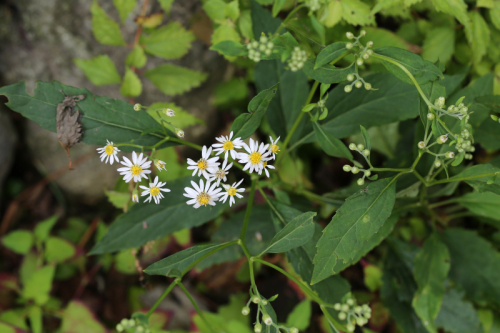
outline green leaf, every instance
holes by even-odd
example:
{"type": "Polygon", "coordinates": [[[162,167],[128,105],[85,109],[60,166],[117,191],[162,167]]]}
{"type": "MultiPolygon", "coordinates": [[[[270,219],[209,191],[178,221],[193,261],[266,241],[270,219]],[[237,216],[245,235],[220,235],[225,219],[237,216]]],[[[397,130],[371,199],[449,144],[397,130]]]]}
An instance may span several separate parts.
{"type": "Polygon", "coordinates": [[[489,12],[491,21],[496,28],[500,30],[500,2],[496,1],[494,2],[494,6],[489,12]]]}
{"type": "Polygon", "coordinates": [[[343,142],[336,138],[331,134],[323,129],[317,122],[313,122],[314,132],[319,143],[321,147],[328,155],[336,157],[346,158],[352,161],[353,156],[343,142]]]}
{"type": "Polygon", "coordinates": [[[62,238],[56,237],[49,237],[45,244],[45,249],[44,253],[46,261],[49,263],[55,262],[56,263],[61,263],[71,258],[75,255],[76,251],[75,247],[71,243],[66,240],[62,238]]]}
{"type": "Polygon", "coordinates": [[[490,192],[472,192],[456,199],[458,203],[465,207],[473,213],[477,215],[486,217],[494,219],[500,222],[500,195],[490,192]]]}
{"type": "Polygon", "coordinates": [[[108,55],[101,55],[91,59],[74,59],[75,64],[83,71],[86,76],[94,85],[98,86],[112,84],[116,84],[120,83],[121,79],[120,75],[119,75],[114,63],[109,57],[108,55]]]}
{"type": "MultiPolygon", "coordinates": [[[[121,100],[98,96],[94,95],[85,88],[76,88],[64,85],[56,81],[50,83],[38,81],[34,96],[30,96],[26,91],[26,83],[22,82],[0,88],[0,95],[4,95],[10,100],[6,105],[11,109],[34,121],[44,128],[56,133],[56,106],[63,101],[66,96],[85,95],[85,98],[77,103],[77,108],[82,114],[81,124],[84,130],[82,141],[87,144],[103,146],[109,140],[115,143],[132,142],[137,145],[150,146],[161,140],[163,136],[155,134],[141,135],[145,130],[156,128],[161,132],[161,127],[157,122],[144,112],[135,112],[131,104],[121,100]]],[[[174,143],[166,143],[163,147],[177,145],[174,143]]],[[[131,151],[131,148],[123,147],[122,151],[131,151]]],[[[168,135],[175,136],[174,132],[168,135]]]]}
{"type": "Polygon", "coordinates": [[[370,12],[370,6],[367,4],[359,0],[341,0],[342,8],[342,18],[348,23],[354,25],[362,25],[362,26],[374,24],[375,23],[374,16],[370,12]]]}
{"type": "Polygon", "coordinates": [[[113,223],[110,227],[108,232],[92,249],[90,254],[98,254],[117,251],[134,247],[138,247],[143,245],[148,241],[157,239],[182,229],[201,225],[216,217],[227,205],[219,204],[213,208],[203,207],[196,209],[186,204],[185,197],[178,194],[183,192],[185,187],[191,186],[190,181],[198,179],[191,177],[186,177],[167,183],[167,188],[171,189],[171,193],[175,193],[178,195],[166,194],[166,198],[157,205],[140,203],[136,204],[125,214],[120,215],[113,223]]]}
{"type": "Polygon", "coordinates": [[[224,10],[224,15],[232,20],[237,20],[240,14],[238,0],[233,0],[225,5],[224,10]]]}
{"type": "Polygon", "coordinates": [[[25,230],[15,230],[4,236],[1,240],[3,245],[9,249],[19,254],[27,254],[30,250],[34,243],[33,236],[32,232],[25,230]]]}
{"type": "Polygon", "coordinates": [[[484,332],[473,304],[468,301],[463,300],[464,293],[455,289],[450,289],[444,296],[441,310],[435,322],[437,327],[443,328],[446,332],[457,333],[480,333],[484,332]]]}
{"type": "Polygon", "coordinates": [[[123,96],[128,97],[134,97],[139,96],[142,92],[142,84],[139,78],[136,73],[129,68],[127,66],[126,70],[120,90],[120,92],[123,96]]]}
{"type": "Polygon", "coordinates": [[[369,40],[373,41],[374,45],[378,47],[390,46],[394,47],[408,50],[409,46],[408,42],[403,38],[394,32],[383,28],[367,27],[365,30],[367,34],[366,36],[369,36],[369,40]]]}
{"type": "Polygon", "coordinates": [[[272,13],[261,6],[255,0],[251,0],[251,10],[252,24],[253,34],[255,38],[259,38],[262,33],[267,34],[274,34],[277,29],[281,24],[281,20],[272,16],[272,13]]]}
{"type": "Polygon", "coordinates": [[[226,40],[210,47],[210,49],[218,52],[221,54],[228,56],[240,56],[245,55],[248,53],[246,47],[237,42],[229,40],[226,40]]]}
{"type": "Polygon", "coordinates": [[[349,50],[345,47],[346,43],[344,42],[338,42],[331,44],[322,49],[315,60],[314,69],[316,69],[338,58],[338,57],[349,50]]]}
{"type": "Polygon", "coordinates": [[[382,285],[382,272],[380,268],[374,265],[369,264],[371,265],[368,265],[363,267],[364,275],[364,283],[367,288],[372,292],[379,290],[382,285]]]}
{"type": "Polygon", "coordinates": [[[132,12],[136,5],[136,0],[113,0],[114,5],[116,8],[119,14],[120,18],[122,22],[125,22],[130,13],[132,12]]]}
{"type": "Polygon", "coordinates": [[[424,41],[422,53],[422,58],[429,61],[434,62],[438,60],[444,63],[448,62],[451,58],[454,52],[455,40],[455,30],[450,27],[438,27],[429,31],[424,41]]]}
{"type": "Polygon", "coordinates": [[[205,124],[205,122],[173,103],[159,102],[151,104],[149,111],[147,111],[150,116],[160,123],[160,119],[162,119],[167,121],[177,128],[185,129],[187,127],[199,124],[205,124]],[[168,117],[164,112],[160,112],[160,118],[159,118],[155,110],[158,109],[163,109],[165,108],[169,108],[175,111],[175,117],[168,117]]]}
{"type": "Polygon", "coordinates": [[[164,64],[145,72],[144,75],[161,91],[166,95],[174,95],[181,94],[194,88],[199,86],[207,77],[207,74],[182,67],[180,67],[170,64],[164,64]]]}
{"type": "Polygon", "coordinates": [[[439,313],[445,292],[444,284],[446,280],[450,267],[450,256],[447,247],[440,239],[439,235],[435,231],[425,242],[421,251],[417,254],[414,264],[414,274],[415,280],[419,288],[415,294],[412,304],[415,311],[427,328],[429,332],[437,332],[436,326],[434,322],[439,313]]]}
{"type": "Polygon", "coordinates": [[[252,27],[252,24],[251,11],[249,10],[242,10],[238,21],[238,26],[241,33],[243,37],[249,40],[255,39],[254,38],[252,27]]]}
{"type": "Polygon", "coordinates": [[[166,59],[176,59],[181,57],[186,54],[191,46],[191,42],[195,39],[193,33],[186,30],[179,22],[172,22],[164,26],[155,30],[150,34],[141,36],[140,43],[143,46],[146,53],[166,59]]]}
{"type": "Polygon", "coordinates": [[[25,284],[23,288],[22,293],[23,298],[29,300],[33,299],[37,305],[41,305],[45,304],[49,299],[49,294],[52,287],[52,282],[55,270],[55,266],[44,266],[33,273],[28,279],[25,284]]]}
{"type": "Polygon", "coordinates": [[[291,221],[275,235],[270,244],[262,253],[281,253],[286,252],[292,249],[305,244],[312,238],[315,228],[313,220],[317,213],[313,212],[307,212],[298,216],[291,221]]]}
{"type": "Polygon", "coordinates": [[[110,18],[98,4],[96,0],[94,0],[91,7],[92,19],[92,31],[96,40],[102,44],[107,45],[120,46],[125,45],[119,26],[114,20],[110,18]]]}
{"type": "Polygon", "coordinates": [[[131,195],[127,192],[109,191],[104,190],[105,194],[107,197],[109,201],[114,207],[122,209],[129,203],[131,199],[131,195]]]}
{"type": "Polygon", "coordinates": [[[459,22],[463,24],[467,33],[471,31],[471,25],[469,16],[467,14],[467,6],[463,0],[431,0],[435,8],[438,12],[443,12],[451,15],[455,17],[459,22]]]}
{"type": "Polygon", "coordinates": [[[59,218],[58,214],[53,216],[45,220],[38,223],[37,224],[34,229],[33,233],[34,233],[35,240],[38,242],[43,242],[48,238],[50,231],[56,223],[59,218]]]}
{"type": "Polygon", "coordinates": [[[63,311],[61,315],[62,323],[60,329],[61,333],[86,333],[90,332],[95,333],[106,333],[107,329],[99,322],[94,314],[83,302],[77,301],[71,301],[68,305],[63,311]]]}
{"type": "Polygon", "coordinates": [[[473,63],[479,63],[484,55],[486,54],[488,45],[490,41],[490,31],[488,25],[482,16],[479,11],[471,11],[469,15],[471,20],[471,31],[466,30],[466,35],[468,40],[472,47],[473,57],[473,63]]]}
{"type": "Polygon", "coordinates": [[[500,270],[500,253],[487,241],[479,236],[476,232],[462,229],[447,229],[443,234],[443,240],[448,247],[451,258],[451,268],[448,276],[456,283],[462,286],[470,300],[478,302],[490,302],[498,306],[500,305],[500,279],[498,279],[498,273],[500,270]]]}
{"type": "Polygon", "coordinates": [[[176,269],[182,272],[187,268],[193,263],[199,259],[213,251],[217,251],[217,250],[227,246],[227,244],[208,244],[206,245],[196,245],[189,248],[176,253],[152,264],[145,269],[144,272],[150,275],[165,275],[169,276],[171,270],[176,269]]]}
{"type": "Polygon", "coordinates": [[[361,133],[364,139],[365,143],[365,145],[366,149],[371,150],[371,142],[370,137],[366,129],[366,128],[361,125],[360,124],[361,133]]]}
{"type": "Polygon", "coordinates": [[[349,262],[356,257],[360,246],[380,229],[390,215],[395,202],[395,198],[396,178],[383,179],[369,184],[366,189],[349,197],[332,219],[332,220],[325,229],[322,236],[317,245],[318,251],[314,259],[315,264],[313,277],[311,283],[314,284],[338,272],[333,270],[338,261],[349,262]]]}
{"type": "Polygon", "coordinates": [[[345,68],[338,68],[332,65],[326,64],[316,68],[314,68],[315,65],[314,60],[310,59],[304,63],[303,71],[304,71],[306,75],[321,83],[328,84],[338,83],[346,80],[347,76],[355,72],[355,67],[354,62],[349,66],[345,68]]]}
{"type": "Polygon", "coordinates": [[[233,24],[229,21],[224,21],[215,29],[211,37],[211,41],[212,45],[215,45],[221,42],[228,40],[232,41],[237,42],[239,43],[241,38],[239,34],[236,30],[233,24]]]}
{"type": "Polygon", "coordinates": [[[159,3],[162,8],[166,13],[170,13],[170,10],[172,5],[174,1],[175,0],[158,0],[159,3]]]}
{"type": "Polygon", "coordinates": [[[249,113],[242,114],[235,119],[231,127],[231,131],[234,132],[234,137],[240,137],[243,139],[250,137],[258,129],[271,101],[275,96],[278,88],[278,84],[276,84],[271,87],[262,91],[249,102],[248,107],[249,113]]]}
{"type": "Polygon", "coordinates": [[[42,309],[38,306],[31,306],[33,307],[29,308],[28,316],[30,324],[31,330],[34,333],[42,333],[43,323],[42,313],[42,309]]]}
{"type": "Polygon", "coordinates": [[[147,61],[147,58],[145,54],[144,50],[141,46],[137,45],[136,45],[133,50],[129,53],[126,59],[126,65],[130,66],[131,67],[140,68],[144,67],[147,61]]]}
{"type": "Polygon", "coordinates": [[[309,327],[310,323],[311,315],[312,311],[311,306],[311,300],[304,300],[295,306],[291,313],[287,316],[286,327],[294,327],[301,331],[305,331],[309,327]]]}
{"type": "Polygon", "coordinates": [[[332,27],[336,25],[342,18],[342,3],[339,1],[332,1],[328,3],[328,4],[325,11],[326,15],[325,15],[321,18],[321,22],[327,27],[332,27]]]}
{"type": "Polygon", "coordinates": [[[285,1],[287,0],[275,0],[275,1],[272,8],[272,16],[275,17],[276,17],[281,10],[285,4],[285,1]]]}
{"type": "MultiPolygon", "coordinates": [[[[437,81],[432,81],[427,83],[420,86],[422,90],[427,97],[430,101],[434,101],[438,98],[447,96],[445,87],[444,87],[437,81]]],[[[429,112],[429,107],[425,102],[419,94],[419,102],[420,118],[425,128],[428,120],[427,115],[429,112]]]]}
{"type": "Polygon", "coordinates": [[[206,1],[205,1],[202,7],[205,12],[211,19],[211,20],[216,22],[224,19],[225,17],[224,9],[227,3],[222,0],[208,0],[206,1]]]}
{"type": "MultiPolygon", "coordinates": [[[[438,68],[431,62],[423,59],[419,56],[409,51],[392,47],[381,47],[373,50],[377,54],[390,58],[406,68],[414,77],[419,84],[424,84],[430,81],[433,81],[439,78],[444,78],[444,76],[439,68],[438,68]]],[[[389,71],[402,81],[413,85],[413,83],[409,77],[401,68],[394,64],[383,59],[380,59],[385,67],[389,71]]]]}
{"type": "Polygon", "coordinates": [[[191,230],[187,228],[185,228],[173,233],[172,235],[175,239],[176,242],[180,245],[184,247],[190,244],[191,240],[191,230]]]}
{"type": "Polygon", "coordinates": [[[117,271],[123,274],[136,274],[137,272],[135,265],[136,258],[135,256],[129,248],[128,250],[124,250],[117,253],[114,259],[115,266],[114,264],[114,266],[117,271]]]}

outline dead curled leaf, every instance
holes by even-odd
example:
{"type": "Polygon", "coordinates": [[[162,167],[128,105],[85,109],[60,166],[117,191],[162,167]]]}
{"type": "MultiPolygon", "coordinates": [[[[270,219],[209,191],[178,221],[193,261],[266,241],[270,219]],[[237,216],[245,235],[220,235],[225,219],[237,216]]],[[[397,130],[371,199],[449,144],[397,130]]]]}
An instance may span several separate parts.
{"type": "Polygon", "coordinates": [[[81,140],[83,132],[81,121],[81,116],[82,116],[78,110],[75,111],[75,107],[77,106],[77,102],[84,99],[86,95],[80,95],[76,96],[66,96],[64,100],[57,107],[56,121],[57,135],[60,143],[68,155],[69,161],[69,169],[71,169],[72,162],[70,155],[70,148],[81,140]]]}

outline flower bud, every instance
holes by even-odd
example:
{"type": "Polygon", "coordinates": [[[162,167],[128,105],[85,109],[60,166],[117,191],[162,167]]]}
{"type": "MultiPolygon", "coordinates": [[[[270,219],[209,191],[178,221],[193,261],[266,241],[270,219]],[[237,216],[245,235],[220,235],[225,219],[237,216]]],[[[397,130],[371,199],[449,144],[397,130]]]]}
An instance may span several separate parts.
{"type": "MultiPolygon", "coordinates": [[[[354,300],[352,298],[348,298],[350,299],[347,299],[346,304],[350,305],[348,306],[353,306],[354,304],[354,300]]],[[[358,146],[359,148],[359,145],[358,146]]]]}
{"type": "Polygon", "coordinates": [[[365,36],[366,35],[366,31],[365,30],[361,30],[360,32],[360,36],[365,36]]]}
{"type": "Polygon", "coordinates": [[[350,332],[354,332],[355,328],[355,327],[352,323],[348,323],[346,326],[347,330],[350,332]]]}
{"type": "Polygon", "coordinates": [[[338,318],[341,320],[345,320],[347,316],[345,312],[341,312],[338,314],[338,318]]]}
{"type": "Polygon", "coordinates": [[[353,44],[349,42],[349,43],[346,44],[346,48],[348,49],[352,49],[353,45],[353,44]]]}
{"type": "Polygon", "coordinates": [[[299,333],[299,331],[296,327],[292,327],[289,329],[290,333],[299,333]]]}
{"type": "Polygon", "coordinates": [[[344,91],[347,93],[351,92],[352,91],[352,87],[351,85],[347,85],[344,87],[344,91]]]}
{"type": "Polygon", "coordinates": [[[455,157],[455,156],[454,152],[450,151],[449,151],[445,153],[445,156],[450,159],[455,157]]]}
{"type": "Polygon", "coordinates": [[[435,119],[435,115],[433,113],[429,113],[428,112],[427,117],[429,120],[434,120],[435,119]]]}
{"type": "Polygon", "coordinates": [[[353,81],[355,77],[354,76],[353,74],[349,74],[347,77],[348,82],[349,81],[353,81]]]}
{"type": "Polygon", "coordinates": [[[262,318],[265,324],[268,326],[272,325],[273,321],[271,317],[267,314],[264,314],[262,318]]]}
{"type": "Polygon", "coordinates": [[[268,303],[269,302],[265,299],[262,299],[261,303],[264,305],[267,305],[268,303]]]}
{"type": "Polygon", "coordinates": [[[356,317],[356,324],[359,326],[363,326],[365,323],[365,318],[361,317],[356,317]]]}
{"type": "Polygon", "coordinates": [[[363,311],[367,312],[371,312],[372,311],[370,307],[366,304],[363,304],[362,307],[363,311]]]}
{"type": "Polygon", "coordinates": [[[367,47],[373,47],[374,43],[373,45],[373,41],[369,41],[367,44],[367,47]]]}
{"type": "Polygon", "coordinates": [[[121,320],[120,324],[125,327],[128,326],[128,319],[125,318],[121,320]]]}
{"type": "Polygon", "coordinates": [[[165,108],[164,110],[163,108],[163,111],[166,115],[170,117],[174,117],[175,115],[175,111],[169,108],[165,108]]]}
{"type": "Polygon", "coordinates": [[[351,166],[349,165],[345,165],[344,164],[343,169],[345,172],[350,172],[351,170],[351,166]]]}
{"type": "Polygon", "coordinates": [[[357,306],[354,308],[354,312],[358,314],[362,312],[362,308],[361,306],[357,306]]]}
{"type": "Polygon", "coordinates": [[[264,35],[263,34],[260,38],[260,42],[265,44],[266,43],[268,42],[268,38],[264,35]]]}
{"type": "Polygon", "coordinates": [[[117,324],[116,326],[116,330],[119,332],[121,332],[125,329],[124,328],[121,324],[117,324]]]}
{"type": "Polygon", "coordinates": [[[355,166],[353,166],[351,170],[352,173],[355,174],[359,173],[359,168],[355,166]]]}
{"type": "Polygon", "coordinates": [[[139,201],[138,191],[136,190],[135,189],[132,193],[132,202],[138,203],[139,201]]]}
{"type": "Polygon", "coordinates": [[[446,135],[442,135],[435,141],[439,144],[442,144],[446,142],[448,138],[448,136],[446,135]]]}
{"type": "Polygon", "coordinates": [[[267,44],[267,48],[270,50],[274,48],[274,43],[272,42],[268,42],[267,44]]]}
{"type": "Polygon", "coordinates": [[[361,88],[363,85],[361,81],[357,81],[355,84],[356,89],[357,88],[361,88]]]}
{"type": "Polygon", "coordinates": [[[343,304],[341,308],[342,311],[344,312],[348,312],[349,310],[349,305],[345,304],[343,304]]]}
{"type": "Polygon", "coordinates": [[[334,309],[338,311],[341,309],[341,304],[339,303],[335,303],[334,305],[334,309]]]}
{"type": "Polygon", "coordinates": [[[366,60],[369,59],[370,55],[366,52],[364,54],[363,52],[362,58],[366,60]]]}
{"type": "Polygon", "coordinates": [[[356,63],[358,66],[362,66],[363,64],[363,60],[360,58],[359,57],[356,61],[356,63]]]}
{"type": "Polygon", "coordinates": [[[262,325],[260,323],[256,323],[254,327],[254,332],[256,333],[260,333],[262,330],[262,325]]]}
{"type": "Polygon", "coordinates": [[[137,326],[136,325],[136,324],[135,320],[131,319],[129,319],[128,322],[128,326],[133,327],[137,326]]]}
{"type": "Polygon", "coordinates": [[[175,133],[179,138],[183,138],[184,136],[184,131],[178,128],[175,129],[175,133]]]}
{"type": "Polygon", "coordinates": [[[352,143],[350,144],[349,145],[349,149],[352,150],[356,150],[356,144],[352,143]]]}
{"type": "Polygon", "coordinates": [[[360,186],[364,185],[364,181],[365,182],[363,178],[361,178],[357,180],[357,184],[360,186]]]}
{"type": "Polygon", "coordinates": [[[365,312],[364,311],[363,316],[367,319],[371,318],[371,313],[369,312],[365,312]]]}
{"type": "Polygon", "coordinates": [[[362,152],[364,156],[369,156],[370,154],[370,150],[366,149],[365,148],[362,152]]]}
{"type": "Polygon", "coordinates": [[[424,147],[426,146],[424,141],[420,141],[418,144],[418,148],[422,149],[426,148],[424,147]]]}
{"type": "Polygon", "coordinates": [[[348,39],[353,39],[354,37],[353,33],[352,32],[348,32],[347,31],[346,36],[348,39]]]}
{"type": "Polygon", "coordinates": [[[140,326],[139,325],[136,329],[137,332],[140,333],[144,332],[144,327],[140,326]]]}
{"type": "Polygon", "coordinates": [[[436,160],[434,163],[434,165],[437,169],[438,168],[441,166],[441,161],[440,160],[436,160]]]}
{"type": "Polygon", "coordinates": [[[365,176],[368,177],[371,175],[371,171],[369,170],[365,170],[364,173],[365,176]]]}
{"type": "Polygon", "coordinates": [[[242,314],[246,316],[247,315],[250,313],[250,308],[248,307],[243,307],[242,311],[241,312],[242,314]]]}
{"type": "Polygon", "coordinates": [[[372,85],[369,83],[365,83],[365,85],[364,86],[366,90],[371,90],[372,89],[372,85]]]}
{"type": "Polygon", "coordinates": [[[254,304],[258,304],[260,302],[260,298],[258,296],[254,296],[252,297],[252,301],[254,304]]]}
{"type": "Polygon", "coordinates": [[[357,147],[357,149],[361,151],[365,149],[363,148],[365,148],[363,144],[358,144],[357,147]]]}
{"type": "Polygon", "coordinates": [[[140,105],[142,104],[136,103],[133,107],[134,110],[136,111],[140,111],[142,106],[140,105]]]}

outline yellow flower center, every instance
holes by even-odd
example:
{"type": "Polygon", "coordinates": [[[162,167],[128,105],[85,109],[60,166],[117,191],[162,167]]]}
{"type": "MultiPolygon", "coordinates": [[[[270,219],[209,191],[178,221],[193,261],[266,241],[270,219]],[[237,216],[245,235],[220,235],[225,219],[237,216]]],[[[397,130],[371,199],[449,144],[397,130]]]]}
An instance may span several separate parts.
{"type": "Polygon", "coordinates": [[[220,179],[223,179],[225,175],[226,174],[224,170],[220,169],[216,172],[215,176],[220,179]]]}
{"type": "Polygon", "coordinates": [[[110,144],[108,144],[105,148],[105,152],[108,156],[113,154],[115,150],[114,146],[110,144]]]}
{"type": "Polygon", "coordinates": [[[205,159],[201,159],[197,162],[198,167],[201,171],[205,171],[203,170],[207,169],[208,165],[207,161],[205,159]]]}
{"type": "Polygon", "coordinates": [[[280,151],[279,148],[279,146],[275,144],[274,143],[271,147],[271,151],[275,154],[277,154],[278,151],[280,151]]]}
{"type": "Polygon", "coordinates": [[[156,196],[160,193],[160,189],[158,187],[154,187],[150,189],[150,194],[154,196],[156,196]]]}
{"type": "Polygon", "coordinates": [[[235,195],[237,191],[236,188],[229,188],[231,189],[227,189],[229,190],[227,191],[230,196],[234,196],[235,195]]]}
{"type": "Polygon", "coordinates": [[[210,197],[207,193],[203,192],[197,196],[197,200],[200,205],[202,205],[206,206],[209,202],[210,197]]]}
{"type": "Polygon", "coordinates": [[[267,166],[267,162],[263,162],[263,167],[265,168],[267,166]]]}
{"type": "Polygon", "coordinates": [[[234,148],[234,146],[232,142],[230,141],[226,141],[223,145],[223,149],[226,151],[233,150],[234,148]]]}
{"type": "Polygon", "coordinates": [[[141,174],[143,170],[141,166],[135,165],[134,165],[130,167],[130,169],[133,175],[139,175],[141,174]]]}
{"type": "Polygon", "coordinates": [[[262,155],[258,152],[252,152],[254,153],[250,154],[249,159],[250,162],[255,165],[262,161],[262,157],[261,157],[262,155]]]}

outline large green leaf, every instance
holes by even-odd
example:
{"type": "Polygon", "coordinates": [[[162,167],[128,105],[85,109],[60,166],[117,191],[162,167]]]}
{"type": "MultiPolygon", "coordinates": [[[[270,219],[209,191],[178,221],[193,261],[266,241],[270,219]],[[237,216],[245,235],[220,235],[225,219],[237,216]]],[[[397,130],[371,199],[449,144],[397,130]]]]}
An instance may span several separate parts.
{"type": "Polygon", "coordinates": [[[286,323],[287,327],[296,327],[299,331],[304,331],[308,328],[310,324],[311,314],[312,313],[311,302],[308,298],[295,306],[291,313],[288,315],[286,323]]]}
{"type": "Polygon", "coordinates": [[[237,42],[231,40],[227,40],[222,42],[221,42],[214,45],[210,47],[210,49],[218,52],[221,54],[228,56],[236,56],[247,55],[248,51],[248,49],[243,45],[237,42]]]}
{"type": "Polygon", "coordinates": [[[314,132],[319,143],[321,147],[328,155],[336,157],[342,157],[348,159],[352,161],[353,157],[349,150],[342,141],[336,138],[331,134],[323,129],[317,122],[313,122],[314,132]]]}
{"type": "Polygon", "coordinates": [[[5,236],[1,238],[2,245],[15,252],[19,254],[27,254],[30,250],[34,243],[33,233],[27,230],[14,230],[5,236]]]}
{"type": "MultiPolygon", "coordinates": [[[[414,77],[419,84],[424,84],[430,81],[433,81],[439,78],[444,78],[444,76],[440,69],[431,62],[423,59],[419,56],[409,51],[393,47],[381,47],[373,50],[377,54],[390,58],[406,68],[414,77]]],[[[407,74],[398,66],[386,60],[381,59],[383,64],[387,69],[389,71],[402,81],[413,85],[413,83],[407,74]]]]}
{"type": "Polygon", "coordinates": [[[166,59],[174,59],[179,58],[186,54],[191,46],[191,42],[195,39],[193,33],[184,29],[184,28],[179,22],[172,22],[167,25],[155,30],[149,35],[141,36],[140,42],[143,46],[146,53],[166,59]]]}
{"type": "Polygon", "coordinates": [[[38,223],[37,224],[34,229],[33,234],[34,232],[35,240],[38,242],[43,242],[48,238],[50,231],[56,223],[59,217],[58,215],[55,215],[45,220],[38,223]]]}
{"type": "Polygon", "coordinates": [[[75,64],[84,72],[86,76],[93,84],[97,86],[111,84],[117,84],[121,82],[121,78],[117,71],[116,67],[114,63],[109,57],[108,55],[101,55],[91,59],[74,59],[75,64]]]}
{"type": "MultiPolygon", "coordinates": [[[[361,125],[368,129],[373,126],[379,126],[397,121],[416,117],[419,109],[408,107],[408,105],[416,105],[418,102],[418,94],[413,86],[401,83],[398,79],[388,73],[380,73],[378,74],[368,75],[364,79],[372,84],[376,91],[368,91],[364,89],[356,89],[349,93],[345,93],[343,84],[338,86],[330,92],[326,105],[329,111],[327,118],[322,123],[323,128],[337,138],[343,138],[358,133],[361,125]]],[[[315,140],[314,132],[311,131],[306,134],[302,134],[302,138],[299,142],[311,142],[315,140]]]]}
{"type": "Polygon", "coordinates": [[[472,303],[463,299],[464,297],[464,292],[454,289],[450,289],[444,296],[441,309],[435,322],[437,327],[443,328],[446,332],[457,333],[471,333],[494,332],[483,330],[476,311],[472,303]]]}
{"type": "Polygon", "coordinates": [[[471,31],[466,30],[466,35],[468,40],[472,47],[473,59],[472,59],[474,63],[479,63],[484,55],[486,54],[488,45],[490,41],[490,31],[488,25],[484,19],[479,11],[471,11],[469,15],[471,22],[471,31]]]}
{"type": "Polygon", "coordinates": [[[31,275],[29,277],[23,287],[22,293],[22,297],[28,300],[33,299],[37,305],[41,305],[45,304],[49,299],[49,294],[52,287],[52,282],[55,270],[55,266],[45,266],[37,270],[31,275]]]}
{"type": "Polygon", "coordinates": [[[493,73],[489,73],[473,81],[466,87],[454,93],[449,97],[449,101],[453,103],[458,99],[465,96],[463,101],[466,105],[470,105],[476,98],[480,96],[489,95],[493,93],[493,83],[494,77],[493,73]]]}
{"type": "Polygon", "coordinates": [[[473,166],[467,169],[455,176],[449,178],[449,181],[464,181],[478,191],[481,192],[489,191],[500,195],[500,168],[495,167],[490,164],[482,164],[473,166]],[[492,179],[494,176],[493,182],[490,184],[487,182],[492,179]],[[499,173],[497,177],[494,177],[495,173],[499,173]]]}
{"type": "Polygon", "coordinates": [[[487,301],[491,302],[497,306],[500,306],[500,280],[497,273],[500,272],[500,253],[487,241],[479,236],[476,232],[462,229],[447,229],[443,235],[443,240],[448,247],[451,258],[451,268],[448,276],[456,283],[462,286],[470,300],[481,302],[487,301]]]}
{"type": "Polygon", "coordinates": [[[347,44],[344,42],[338,42],[331,44],[322,49],[316,58],[315,63],[313,68],[316,69],[334,60],[348,50],[345,46],[347,44]]]}
{"type": "Polygon", "coordinates": [[[286,252],[292,249],[303,245],[309,241],[314,234],[315,228],[313,221],[314,216],[316,216],[316,212],[306,212],[296,217],[292,220],[282,229],[276,234],[267,248],[262,253],[279,253],[286,252]]]}
{"type": "Polygon", "coordinates": [[[486,217],[494,219],[500,221],[500,195],[490,192],[473,192],[458,198],[457,201],[460,204],[465,207],[473,213],[477,215],[486,217]]]}
{"type": "Polygon", "coordinates": [[[415,280],[419,288],[416,292],[412,302],[413,308],[424,324],[429,332],[437,332],[436,326],[433,321],[438,315],[443,299],[445,288],[444,286],[450,266],[450,256],[447,247],[440,239],[439,234],[433,233],[425,242],[422,249],[415,258],[414,267],[414,274],[415,280]]]}
{"type": "Polygon", "coordinates": [[[96,0],[94,0],[91,7],[92,19],[92,31],[96,40],[102,44],[106,45],[110,45],[117,46],[125,45],[118,23],[111,19],[98,4],[96,0]]]}
{"type": "MultiPolygon", "coordinates": [[[[44,128],[56,133],[56,106],[63,101],[66,96],[86,95],[85,99],[77,102],[77,108],[82,115],[81,123],[84,130],[82,141],[87,144],[98,145],[105,145],[107,139],[115,143],[132,142],[138,145],[148,146],[154,145],[165,136],[157,133],[163,132],[161,126],[145,112],[135,112],[131,104],[121,100],[98,96],[94,95],[85,88],[76,88],[64,85],[56,81],[50,83],[38,81],[33,97],[26,92],[26,82],[21,82],[0,88],[0,95],[4,95],[10,100],[6,105],[11,109],[34,121],[44,128]],[[155,130],[155,133],[140,135],[147,130],[155,130]]],[[[130,147],[119,147],[125,151],[131,151],[130,147]]],[[[167,143],[161,147],[177,145],[174,143],[167,143]]],[[[171,137],[176,135],[170,132],[171,137]]]]}
{"type": "Polygon", "coordinates": [[[276,84],[271,87],[262,91],[249,102],[248,107],[248,113],[242,114],[235,119],[231,127],[231,131],[234,132],[234,137],[241,137],[242,139],[246,139],[256,132],[261,123],[262,119],[265,115],[271,101],[276,95],[278,84],[276,84]]]}
{"type": "Polygon", "coordinates": [[[113,0],[113,2],[119,14],[121,21],[123,22],[127,19],[128,15],[132,12],[136,5],[137,1],[135,0],[113,0]]]}
{"type": "Polygon", "coordinates": [[[196,245],[189,248],[176,253],[152,264],[145,269],[144,272],[151,275],[161,275],[172,276],[171,273],[174,270],[182,272],[197,260],[208,254],[213,251],[220,249],[222,247],[226,246],[226,244],[208,244],[204,245],[196,245]]]}
{"type": "MultiPolygon", "coordinates": [[[[490,117],[485,117],[485,118],[480,125],[476,127],[474,134],[475,141],[481,143],[485,148],[493,150],[500,148],[500,134],[499,127],[498,123],[492,121],[490,117]]],[[[496,113],[500,112],[500,96],[496,95],[485,95],[476,97],[475,100],[477,103],[470,107],[471,110],[476,111],[476,109],[483,107],[487,109],[490,112],[496,113]]]]}
{"type": "Polygon", "coordinates": [[[280,25],[281,24],[281,20],[272,16],[272,13],[261,6],[255,0],[251,0],[251,8],[252,28],[254,37],[258,39],[262,33],[267,34],[273,34],[280,25]]]}
{"type": "Polygon", "coordinates": [[[314,61],[311,59],[304,63],[303,71],[310,77],[317,81],[325,84],[329,84],[338,83],[346,80],[348,75],[355,72],[355,66],[353,62],[350,66],[344,68],[339,68],[329,64],[325,64],[319,67],[315,68],[313,67],[315,66],[314,61]]]}
{"type": "Polygon", "coordinates": [[[395,201],[396,178],[388,178],[371,183],[363,190],[349,197],[334,216],[329,224],[325,229],[322,236],[317,245],[318,251],[314,259],[315,264],[313,277],[311,283],[314,284],[336,273],[334,270],[337,261],[352,262],[364,242],[372,236],[380,229],[391,214],[395,201]]]}
{"type": "Polygon", "coordinates": [[[107,233],[92,249],[90,254],[98,254],[118,251],[124,249],[141,246],[149,241],[157,239],[182,229],[197,226],[209,221],[217,216],[228,205],[220,203],[213,207],[201,207],[196,209],[191,206],[186,204],[187,199],[181,195],[185,187],[191,187],[190,181],[197,179],[190,177],[186,177],[167,183],[166,187],[172,191],[158,204],[146,204],[142,203],[136,204],[126,213],[118,217],[110,227],[107,233]]]}
{"type": "Polygon", "coordinates": [[[175,95],[183,93],[197,87],[207,78],[207,74],[182,67],[180,67],[170,64],[165,64],[149,70],[144,73],[145,77],[149,79],[160,91],[167,95],[175,95]]]}
{"type": "Polygon", "coordinates": [[[431,0],[436,10],[452,15],[461,23],[464,25],[466,32],[471,32],[471,25],[470,20],[467,14],[467,6],[463,0],[431,0]]]}
{"type": "Polygon", "coordinates": [[[434,62],[438,60],[443,63],[448,62],[451,58],[454,52],[455,40],[455,30],[450,27],[438,27],[433,29],[428,32],[424,42],[423,47],[422,58],[429,61],[434,62]]]}

